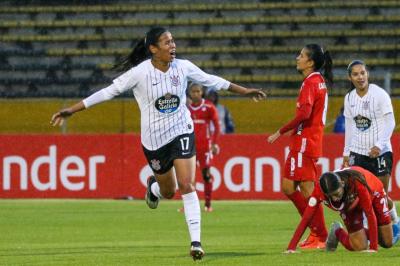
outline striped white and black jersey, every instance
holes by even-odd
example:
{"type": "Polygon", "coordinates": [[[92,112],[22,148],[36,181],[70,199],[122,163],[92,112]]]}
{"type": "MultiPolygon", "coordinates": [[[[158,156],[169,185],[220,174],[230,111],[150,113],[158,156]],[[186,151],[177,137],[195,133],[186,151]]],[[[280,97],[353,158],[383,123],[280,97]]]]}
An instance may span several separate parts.
{"type": "MultiPolygon", "coordinates": [[[[368,156],[369,151],[373,146],[377,146],[379,139],[385,129],[384,114],[393,113],[393,109],[390,97],[386,91],[374,84],[370,84],[367,92],[362,98],[357,94],[355,88],[345,96],[344,105],[344,115],[346,118],[346,123],[351,120],[350,134],[346,132],[345,137],[345,147],[343,155],[347,157],[350,151],[359,154],[368,156]]],[[[390,139],[384,143],[380,143],[381,148],[381,154],[392,150],[391,144],[390,139]]],[[[346,125],[346,130],[347,132],[348,126],[346,125]]]]}
{"type": "Polygon", "coordinates": [[[176,137],[180,135],[193,132],[193,122],[186,104],[186,91],[189,80],[207,87],[212,87],[216,89],[228,89],[231,84],[227,80],[204,72],[188,60],[174,59],[167,72],[163,72],[153,66],[150,59],[148,59],[129,70],[114,80],[112,85],[99,92],[104,99],[100,101],[97,100],[93,101],[89,97],[83,101],[86,107],[111,98],[128,90],[132,89],[139,106],[141,113],[141,141],[144,147],[149,150],[156,150],[170,142],[176,137]]]}

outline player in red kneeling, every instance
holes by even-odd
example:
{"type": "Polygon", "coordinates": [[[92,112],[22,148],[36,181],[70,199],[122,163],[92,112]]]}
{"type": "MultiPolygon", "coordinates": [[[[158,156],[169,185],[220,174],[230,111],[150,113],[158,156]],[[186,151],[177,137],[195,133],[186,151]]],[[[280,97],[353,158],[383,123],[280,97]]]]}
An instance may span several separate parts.
{"type": "Polygon", "coordinates": [[[347,229],[347,233],[339,222],[334,222],[331,227],[326,243],[326,251],[335,251],[339,241],[347,250],[354,251],[361,251],[376,252],[378,249],[378,244],[385,248],[390,248],[392,245],[393,232],[392,231],[391,220],[387,203],[387,196],[384,190],[382,182],[374,175],[370,172],[360,167],[355,166],[334,172],[325,172],[316,183],[315,188],[309,200],[308,205],[296,230],[290,242],[286,252],[291,253],[295,252],[296,246],[319,206],[321,202],[330,208],[339,212],[347,229]],[[363,211],[368,219],[368,229],[364,228],[363,223],[363,211]]]}
{"type": "Polygon", "coordinates": [[[210,166],[213,155],[216,155],[219,151],[219,147],[216,143],[220,133],[220,130],[217,110],[213,103],[203,98],[204,91],[202,86],[198,84],[192,84],[189,88],[189,95],[192,102],[188,105],[194,124],[196,152],[197,163],[200,168],[204,182],[205,208],[205,212],[210,212],[213,210],[211,206],[212,190],[212,178],[210,172],[210,166]],[[209,130],[212,122],[214,126],[214,131],[209,130]]]}

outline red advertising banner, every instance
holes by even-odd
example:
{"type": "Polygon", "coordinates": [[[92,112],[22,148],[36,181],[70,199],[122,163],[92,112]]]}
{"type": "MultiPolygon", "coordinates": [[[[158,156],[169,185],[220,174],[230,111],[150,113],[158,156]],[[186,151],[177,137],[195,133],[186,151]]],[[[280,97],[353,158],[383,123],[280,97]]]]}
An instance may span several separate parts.
{"type": "MultiPolygon", "coordinates": [[[[107,135],[0,135],[0,198],[144,198],[147,177],[152,173],[144,157],[140,140],[140,136],[131,134],[107,135]]],[[[267,144],[267,135],[223,135],[220,139],[221,152],[215,157],[211,171],[214,179],[213,188],[214,192],[213,199],[286,199],[281,192],[281,178],[289,141],[288,137],[283,137],[273,144],[267,144]]],[[[330,134],[324,137],[324,156],[318,160],[319,170],[322,172],[339,168],[342,162],[343,135],[330,134]]],[[[390,188],[392,198],[400,199],[400,159],[396,151],[400,150],[400,135],[394,135],[392,139],[394,154],[392,178],[390,188]]],[[[200,171],[196,175],[196,187],[201,198],[203,187],[200,171]]]]}

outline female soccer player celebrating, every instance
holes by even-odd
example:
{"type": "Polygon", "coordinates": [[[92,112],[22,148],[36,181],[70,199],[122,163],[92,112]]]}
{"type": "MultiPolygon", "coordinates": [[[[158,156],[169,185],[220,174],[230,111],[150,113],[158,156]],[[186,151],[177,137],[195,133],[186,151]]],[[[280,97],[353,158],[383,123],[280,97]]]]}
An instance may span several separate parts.
{"type": "Polygon", "coordinates": [[[201,218],[199,201],[194,186],[194,182],[196,162],[194,140],[193,123],[186,105],[186,88],[189,80],[206,86],[221,89],[226,89],[233,92],[252,97],[256,100],[264,98],[265,94],[260,89],[247,89],[216,76],[207,74],[189,61],[176,59],[176,45],[171,33],[164,28],[158,27],[150,30],[143,39],[139,41],[131,53],[121,65],[121,69],[126,72],[114,80],[112,84],[70,107],[53,114],[51,121],[51,125],[62,125],[64,119],[79,111],[112,98],[132,88],[132,90],[141,112],[141,140],[144,153],[154,173],[148,180],[147,185],[146,202],[150,208],[156,209],[160,198],[171,198],[175,195],[176,179],[183,200],[185,215],[191,239],[191,245],[190,254],[194,260],[201,259],[204,253],[200,243],[200,222],[201,218]]]}

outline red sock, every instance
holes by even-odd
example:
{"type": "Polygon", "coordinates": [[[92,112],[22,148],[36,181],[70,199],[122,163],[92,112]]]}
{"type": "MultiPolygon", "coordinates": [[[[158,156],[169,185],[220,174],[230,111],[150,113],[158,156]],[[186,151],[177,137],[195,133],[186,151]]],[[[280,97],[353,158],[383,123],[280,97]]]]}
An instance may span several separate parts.
{"type": "Polygon", "coordinates": [[[204,189],[205,201],[205,205],[206,207],[210,207],[211,205],[211,201],[212,187],[212,183],[210,179],[210,182],[204,182],[204,189]]]}
{"type": "Polygon", "coordinates": [[[353,249],[350,243],[349,236],[347,232],[344,229],[340,228],[336,230],[335,233],[336,236],[342,244],[347,250],[353,251],[353,249]]]}
{"type": "Polygon", "coordinates": [[[302,216],[307,205],[307,202],[303,195],[302,196],[301,192],[296,190],[295,192],[287,196],[294,204],[298,211],[301,216],[302,216]]]}
{"type": "Polygon", "coordinates": [[[310,223],[310,226],[309,226],[312,233],[313,234],[318,236],[320,241],[325,242],[328,234],[325,224],[324,216],[323,211],[323,207],[320,203],[319,206],[314,215],[310,223]]]}

